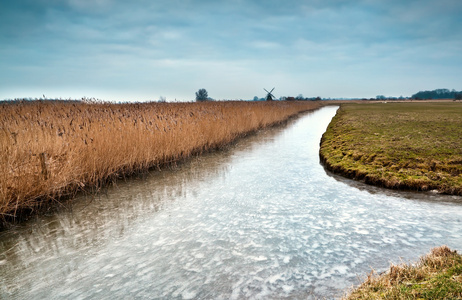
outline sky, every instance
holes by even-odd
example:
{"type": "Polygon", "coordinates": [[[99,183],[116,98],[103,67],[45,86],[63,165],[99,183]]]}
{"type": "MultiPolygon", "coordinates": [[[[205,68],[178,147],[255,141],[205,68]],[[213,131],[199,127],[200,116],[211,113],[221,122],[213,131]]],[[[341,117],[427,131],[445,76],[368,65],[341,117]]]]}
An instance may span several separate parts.
{"type": "Polygon", "coordinates": [[[163,97],[170,101],[192,101],[199,88],[206,88],[210,97],[218,100],[263,98],[267,94],[262,88],[273,89],[274,96],[295,96],[333,98],[370,98],[378,95],[397,96],[410,96],[418,91],[442,88],[462,90],[462,0],[452,0],[241,0],[0,0],[0,99],[29,98],[95,98],[110,101],[153,101],[163,97]]]}

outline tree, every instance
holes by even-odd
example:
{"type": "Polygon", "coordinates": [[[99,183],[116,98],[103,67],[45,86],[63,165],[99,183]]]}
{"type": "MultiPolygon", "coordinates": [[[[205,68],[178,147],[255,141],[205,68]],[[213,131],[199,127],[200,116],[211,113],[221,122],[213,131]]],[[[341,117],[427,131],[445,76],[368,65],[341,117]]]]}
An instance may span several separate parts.
{"type": "Polygon", "coordinates": [[[206,101],[208,98],[208,91],[207,93],[206,89],[202,88],[203,89],[199,89],[198,92],[194,93],[196,94],[196,101],[206,101]]]}
{"type": "Polygon", "coordinates": [[[456,95],[460,93],[453,89],[451,92],[449,89],[435,89],[437,90],[429,91],[420,91],[412,96],[412,99],[420,100],[423,99],[455,99],[456,95]]]}

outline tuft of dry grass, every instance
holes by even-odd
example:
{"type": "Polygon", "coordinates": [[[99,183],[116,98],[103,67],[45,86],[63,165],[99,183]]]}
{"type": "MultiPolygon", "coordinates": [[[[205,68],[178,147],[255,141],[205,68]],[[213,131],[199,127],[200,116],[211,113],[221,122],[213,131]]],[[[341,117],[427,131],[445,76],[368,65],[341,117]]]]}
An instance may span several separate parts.
{"type": "Polygon", "coordinates": [[[380,275],[371,272],[360,286],[354,289],[344,300],[361,299],[462,299],[462,256],[446,246],[442,246],[432,249],[430,253],[420,258],[420,261],[413,265],[404,264],[398,265],[391,265],[388,271],[380,275]]]}
{"type": "Polygon", "coordinates": [[[32,211],[44,204],[72,194],[79,190],[89,187],[97,188],[115,178],[184,159],[192,155],[227,145],[236,139],[258,129],[281,122],[300,112],[317,108],[321,104],[310,102],[214,102],[192,103],[138,103],[126,104],[94,103],[70,101],[21,101],[0,104],[0,219],[15,218],[20,211],[32,211]]]}
{"type": "Polygon", "coordinates": [[[400,103],[348,104],[342,105],[336,116],[334,117],[322,139],[320,154],[321,159],[328,169],[334,172],[372,184],[389,188],[419,190],[425,191],[435,189],[442,193],[462,195],[462,126],[462,104],[447,102],[445,103],[400,103]]]}

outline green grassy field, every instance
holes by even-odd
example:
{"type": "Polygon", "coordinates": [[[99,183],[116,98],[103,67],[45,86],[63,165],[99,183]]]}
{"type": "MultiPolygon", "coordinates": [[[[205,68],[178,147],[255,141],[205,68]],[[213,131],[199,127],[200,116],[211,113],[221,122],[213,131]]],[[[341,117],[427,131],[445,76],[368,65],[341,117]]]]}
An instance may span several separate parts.
{"type": "Polygon", "coordinates": [[[321,141],[320,157],[327,168],[334,172],[352,178],[363,180],[367,183],[394,189],[429,190],[436,190],[442,193],[462,195],[462,103],[451,102],[437,103],[394,103],[357,104],[343,104],[330,124],[321,141]]]}
{"type": "Polygon", "coordinates": [[[388,271],[380,275],[371,273],[363,283],[349,294],[345,299],[349,300],[358,299],[462,299],[462,256],[455,251],[450,250],[447,246],[443,246],[434,249],[428,254],[423,257],[416,264],[410,265],[405,264],[399,265],[392,265],[388,271]]]}

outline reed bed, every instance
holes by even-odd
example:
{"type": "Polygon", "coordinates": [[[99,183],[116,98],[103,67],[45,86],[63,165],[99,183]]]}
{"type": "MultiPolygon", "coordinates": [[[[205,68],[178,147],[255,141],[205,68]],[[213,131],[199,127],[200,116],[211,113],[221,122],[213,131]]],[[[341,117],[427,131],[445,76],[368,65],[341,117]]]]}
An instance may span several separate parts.
{"type": "Polygon", "coordinates": [[[20,212],[31,212],[44,204],[73,194],[77,191],[88,188],[99,188],[112,179],[170,163],[226,145],[238,138],[256,130],[281,122],[301,112],[319,107],[319,103],[307,102],[236,102],[174,103],[138,103],[126,104],[92,103],[65,101],[21,101],[12,103],[1,103],[0,108],[0,218],[4,220],[17,217],[20,212]]]}

